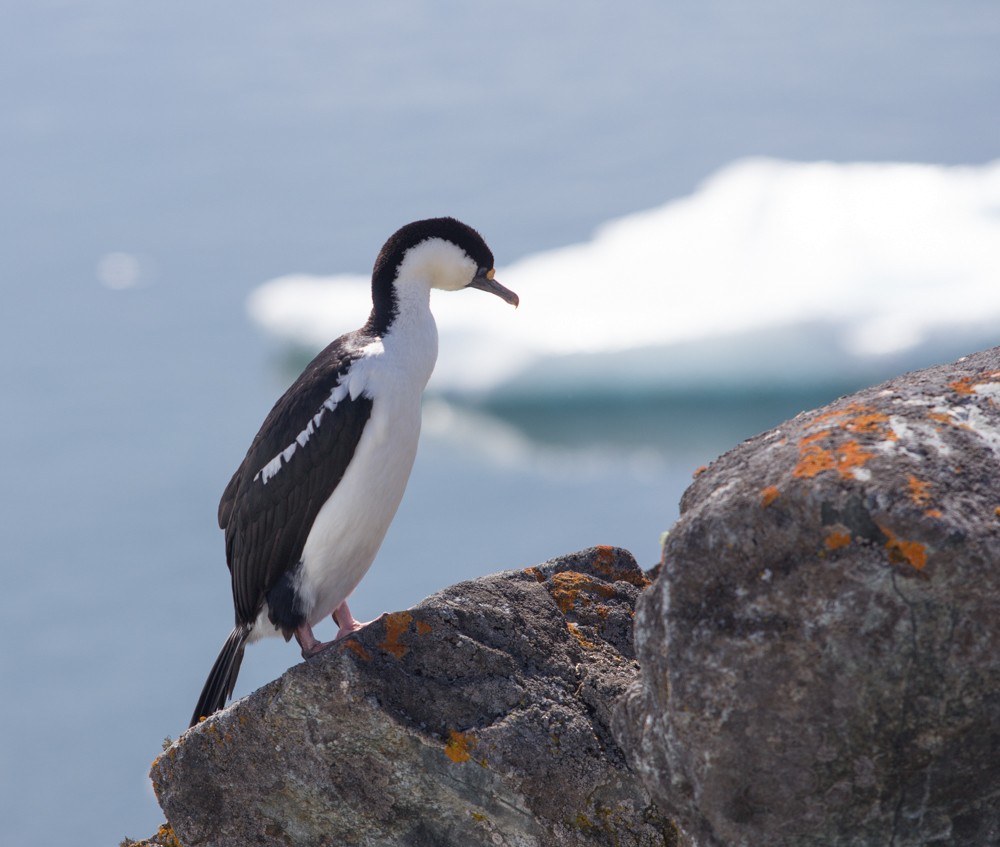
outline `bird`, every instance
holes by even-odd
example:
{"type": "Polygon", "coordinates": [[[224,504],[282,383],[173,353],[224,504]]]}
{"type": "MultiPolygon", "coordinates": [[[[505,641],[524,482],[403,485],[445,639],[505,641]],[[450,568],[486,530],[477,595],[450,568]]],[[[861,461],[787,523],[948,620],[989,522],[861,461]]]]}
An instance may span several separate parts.
{"type": "Polygon", "coordinates": [[[412,221],[391,235],[377,255],[372,274],[372,310],[365,325],[336,339],[320,352],[272,407],[224,491],[218,512],[231,579],[235,624],[209,674],[195,708],[190,727],[223,708],[232,695],[247,644],[267,636],[294,637],[307,660],[334,642],[321,643],[312,629],[329,614],[338,626],[335,641],[365,626],[354,619],[346,601],[373,562],[404,493],[416,453],[421,420],[421,398],[438,356],[438,335],[430,304],[431,289],[453,291],[471,288],[487,291],[517,308],[520,298],[495,279],[494,256],[479,232],[452,217],[412,221]]]}

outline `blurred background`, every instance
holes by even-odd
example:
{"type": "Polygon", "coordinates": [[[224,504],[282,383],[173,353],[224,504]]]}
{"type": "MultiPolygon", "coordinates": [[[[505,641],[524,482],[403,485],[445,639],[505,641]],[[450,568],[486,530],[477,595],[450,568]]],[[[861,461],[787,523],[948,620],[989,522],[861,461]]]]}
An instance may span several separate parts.
{"type": "MultiPolygon", "coordinates": [[[[435,296],[442,337],[439,371],[428,397],[421,450],[398,518],[352,606],[361,620],[410,605],[451,582],[605,543],[626,546],[651,567],[693,471],[744,438],[865,384],[997,343],[1000,329],[1000,10],[991,0],[702,3],[389,2],[362,4],[51,2],[7,2],[0,35],[0,154],[2,516],[0,842],[19,845],[108,844],[150,834],[162,820],[146,775],[164,737],[179,735],[233,618],[216,503],[264,416],[312,351],[367,317],[366,276],[385,237],[408,220],[449,213],[480,229],[498,258],[498,278],[522,296],[519,311],[477,292],[435,296]]],[[[272,641],[249,649],[236,695],[244,695],[300,660],[294,646],[272,641]]]]}

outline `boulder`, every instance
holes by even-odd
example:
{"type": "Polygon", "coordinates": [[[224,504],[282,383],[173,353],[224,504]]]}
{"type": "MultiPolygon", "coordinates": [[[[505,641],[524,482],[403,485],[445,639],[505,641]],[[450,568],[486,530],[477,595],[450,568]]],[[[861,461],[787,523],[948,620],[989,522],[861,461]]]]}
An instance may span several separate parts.
{"type": "Polygon", "coordinates": [[[635,644],[643,673],[615,709],[614,732],[663,813],[676,817],[685,844],[713,847],[878,845],[976,847],[1000,841],[1000,357],[1000,348],[909,374],[811,411],[738,446],[701,472],[683,497],[681,516],[665,542],[661,575],[639,600],[635,644]]]}
{"type": "Polygon", "coordinates": [[[156,795],[183,847],[266,845],[382,845],[445,846],[662,845],[673,843],[674,827],[658,814],[641,782],[631,773],[609,730],[612,706],[638,674],[631,637],[634,602],[647,580],[628,552],[604,546],[519,571],[510,571],[454,585],[406,611],[388,614],[185,733],[154,762],[151,774],[156,795]]]}

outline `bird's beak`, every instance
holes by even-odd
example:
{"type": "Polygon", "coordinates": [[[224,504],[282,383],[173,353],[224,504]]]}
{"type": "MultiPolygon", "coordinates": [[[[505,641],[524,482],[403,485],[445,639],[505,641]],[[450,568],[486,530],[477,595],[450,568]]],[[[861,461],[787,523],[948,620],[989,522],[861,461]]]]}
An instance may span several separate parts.
{"type": "Polygon", "coordinates": [[[493,271],[491,268],[488,272],[483,270],[479,271],[468,286],[494,294],[513,306],[517,308],[519,304],[519,298],[517,294],[497,282],[493,277],[493,271]]]}

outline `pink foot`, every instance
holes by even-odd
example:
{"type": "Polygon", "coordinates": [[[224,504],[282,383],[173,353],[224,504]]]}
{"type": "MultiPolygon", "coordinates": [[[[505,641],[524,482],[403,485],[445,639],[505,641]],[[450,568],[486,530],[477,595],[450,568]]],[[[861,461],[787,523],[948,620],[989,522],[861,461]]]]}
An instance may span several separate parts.
{"type": "Polygon", "coordinates": [[[304,659],[311,658],[337,641],[361,629],[370,622],[359,622],[353,617],[345,599],[332,613],[333,619],[339,628],[334,640],[329,642],[320,642],[315,636],[311,626],[307,621],[294,630],[294,635],[301,649],[301,654],[304,659]]]}
{"type": "Polygon", "coordinates": [[[301,649],[301,655],[305,660],[312,657],[333,644],[333,642],[321,642],[316,639],[311,626],[307,621],[295,629],[294,635],[301,649]]]}
{"type": "Polygon", "coordinates": [[[353,616],[345,599],[332,613],[333,620],[337,623],[339,628],[334,640],[339,640],[344,637],[363,628],[372,622],[358,622],[353,616]]]}

